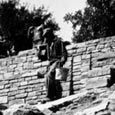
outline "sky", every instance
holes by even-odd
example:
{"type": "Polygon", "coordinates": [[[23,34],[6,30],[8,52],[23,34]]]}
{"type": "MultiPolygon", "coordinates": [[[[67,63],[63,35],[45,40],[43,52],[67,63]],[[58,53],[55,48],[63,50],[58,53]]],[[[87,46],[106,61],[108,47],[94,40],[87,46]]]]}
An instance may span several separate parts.
{"type": "Polygon", "coordinates": [[[72,27],[71,23],[64,22],[63,18],[65,15],[66,14],[69,12],[71,13],[71,12],[75,13],[74,12],[80,9],[81,10],[83,10],[86,5],[86,0],[21,0],[19,1],[23,4],[26,4],[29,9],[32,9],[34,5],[35,8],[36,6],[36,8],[41,6],[44,5],[47,10],[53,14],[53,16],[61,29],[57,34],[61,37],[63,38],[63,40],[71,41],[72,33],[72,27]]]}

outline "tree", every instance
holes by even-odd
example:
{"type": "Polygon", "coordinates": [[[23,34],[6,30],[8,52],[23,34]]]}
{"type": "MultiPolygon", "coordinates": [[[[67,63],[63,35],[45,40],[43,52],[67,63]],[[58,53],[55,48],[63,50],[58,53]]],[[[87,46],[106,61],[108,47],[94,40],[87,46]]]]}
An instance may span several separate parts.
{"type": "Polygon", "coordinates": [[[41,24],[45,25],[44,26],[44,28],[51,28],[55,31],[58,31],[60,29],[54,18],[52,18],[52,14],[47,11],[44,6],[39,7],[38,9],[34,9],[33,13],[35,14],[33,15],[38,17],[38,20],[34,21],[33,20],[33,25],[38,26],[41,24]]]}
{"type": "Polygon", "coordinates": [[[75,12],[74,14],[70,13],[66,14],[64,18],[64,19],[66,22],[70,22],[72,23],[74,32],[73,33],[73,41],[76,42],[81,42],[93,39],[115,35],[114,26],[115,28],[115,1],[113,0],[96,0],[98,1],[92,0],[87,0],[87,5],[84,10],[84,12],[83,12],[80,10],[75,12]],[[78,30],[76,30],[77,27],[81,28],[78,30]]]}
{"type": "Polygon", "coordinates": [[[53,21],[53,19],[51,13],[48,13],[47,10],[46,11],[44,7],[40,7],[37,9],[33,9],[35,10],[30,11],[25,7],[27,6],[22,6],[19,4],[19,0],[9,0],[0,3],[0,36],[6,40],[6,42],[9,41],[11,41],[7,43],[11,43],[13,44],[15,48],[16,54],[20,51],[23,50],[31,49],[32,47],[32,39],[28,39],[27,34],[28,28],[36,24],[42,23],[46,26],[50,28],[54,27],[53,28],[53,29],[58,30],[59,28],[57,23],[53,21]],[[34,22],[33,18],[36,16],[37,16],[40,18],[36,21],[38,22],[34,22]]]}
{"type": "Polygon", "coordinates": [[[0,9],[0,21],[1,29],[3,34],[2,35],[6,41],[6,42],[8,41],[12,41],[9,43],[13,43],[15,47],[15,51],[18,52],[21,50],[27,49],[31,48],[31,44],[29,40],[28,40],[26,36],[27,36],[27,33],[26,33],[29,26],[32,22],[32,18],[33,14],[28,11],[25,6],[21,6],[20,8],[16,7],[19,5],[19,1],[18,0],[14,1],[15,0],[9,0],[8,2],[6,1],[7,2],[2,2],[0,5],[1,6],[0,9]]]}

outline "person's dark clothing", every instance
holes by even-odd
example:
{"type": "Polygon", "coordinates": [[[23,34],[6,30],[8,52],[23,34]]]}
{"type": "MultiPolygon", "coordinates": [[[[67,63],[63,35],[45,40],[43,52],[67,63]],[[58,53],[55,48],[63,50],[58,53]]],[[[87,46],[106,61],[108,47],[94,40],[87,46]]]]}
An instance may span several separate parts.
{"type": "Polygon", "coordinates": [[[63,44],[64,43],[60,40],[58,40],[56,39],[53,43],[50,48],[50,62],[48,66],[48,73],[46,75],[46,87],[47,97],[51,99],[54,99],[58,97],[57,92],[56,86],[55,75],[56,73],[55,68],[58,67],[62,67],[67,60],[67,51],[63,44]]]}
{"type": "Polygon", "coordinates": [[[114,83],[115,85],[115,76],[114,78],[115,74],[115,68],[113,67],[110,68],[110,73],[111,77],[108,79],[107,80],[107,86],[108,88],[112,86],[114,83]]]}
{"type": "Polygon", "coordinates": [[[52,44],[50,48],[50,60],[49,58],[50,62],[51,63],[55,61],[60,60],[60,64],[62,64],[59,66],[63,66],[63,63],[64,65],[67,60],[67,51],[63,43],[60,39],[58,40],[59,39],[55,39],[52,44]],[[63,61],[62,59],[63,57],[63,61]]]}

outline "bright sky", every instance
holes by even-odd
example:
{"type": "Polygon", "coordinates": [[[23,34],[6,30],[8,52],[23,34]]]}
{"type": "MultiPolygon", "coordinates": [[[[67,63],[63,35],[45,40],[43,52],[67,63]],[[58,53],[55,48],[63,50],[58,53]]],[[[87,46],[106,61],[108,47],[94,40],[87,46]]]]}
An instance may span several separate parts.
{"type": "Polygon", "coordinates": [[[22,4],[23,3],[25,4],[26,2],[29,8],[33,8],[33,6],[38,7],[42,6],[43,4],[48,11],[49,12],[53,13],[53,17],[54,17],[57,23],[59,23],[59,25],[61,29],[59,33],[60,36],[65,40],[71,41],[72,33],[72,31],[71,24],[66,24],[68,23],[64,22],[63,17],[64,17],[66,13],[71,12],[78,11],[76,10],[82,9],[84,8],[86,4],[86,0],[20,0],[22,4]]]}

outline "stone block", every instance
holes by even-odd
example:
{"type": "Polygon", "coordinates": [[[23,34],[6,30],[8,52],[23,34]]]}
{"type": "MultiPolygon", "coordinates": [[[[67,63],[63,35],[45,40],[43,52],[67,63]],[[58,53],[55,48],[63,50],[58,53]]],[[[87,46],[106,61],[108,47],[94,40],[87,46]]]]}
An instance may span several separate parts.
{"type": "Polygon", "coordinates": [[[69,96],[70,92],[68,91],[63,91],[62,93],[62,97],[64,97],[69,96]]]}
{"type": "Polygon", "coordinates": [[[7,72],[9,73],[4,73],[4,79],[10,79],[14,78],[13,73],[14,72],[7,72]]]}
{"type": "Polygon", "coordinates": [[[4,78],[3,74],[0,74],[0,80],[4,80],[4,78]]]}
{"type": "Polygon", "coordinates": [[[86,84],[88,82],[86,81],[90,79],[88,78],[83,78],[85,79],[81,79],[80,82],[82,84],[86,84]]]}
{"type": "Polygon", "coordinates": [[[24,57],[28,55],[33,55],[35,52],[35,50],[33,49],[29,50],[21,51],[18,53],[18,57],[24,57]]]}
{"type": "Polygon", "coordinates": [[[34,66],[33,62],[26,62],[25,64],[24,62],[24,67],[22,68],[27,69],[33,69],[34,67],[34,66]]]}
{"type": "Polygon", "coordinates": [[[34,80],[28,81],[28,84],[35,84],[39,83],[39,79],[35,80],[37,79],[32,79],[34,80]]]}
{"type": "Polygon", "coordinates": [[[32,60],[32,56],[27,56],[27,62],[31,62],[29,63],[34,62],[32,60]]]}
{"type": "Polygon", "coordinates": [[[21,86],[26,85],[29,83],[26,81],[24,81],[20,83],[21,86]]]}
{"type": "Polygon", "coordinates": [[[21,75],[20,78],[19,77],[18,82],[20,82],[24,81],[24,78],[21,78],[21,75]]]}
{"type": "Polygon", "coordinates": [[[81,76],[81,72],[73,72],[73,74],[72,72],[73,76],[81,76]]]}
{"type": "Polygon", "coordinates": [[[75,113],[74,115],[112,115],[108,112],[110,111],[106,111],[107,109],[108,102],[107,101],[103,101],[103,102],[99,104],[96,106],[91,105],[93,106],[91,107],[86,109],[75,113]],[[100,114],[98,113],[103,112],[100,114]]]}
{"type": "Polygon", "coordinates": [[[108,107],[108,109],[115,112],[115,103],[111,102],[110,103],[108,107]]]}
{"type": "Polygon", "coordinates": [[[84,72],[81,74],[81,78],[84,78],[82,79],[87,78],[88,78],[88,72],[84,72]]]}
{"type": "Polygon", "coordinates": [[[0,93],[0,97],[4,96],[8,96],[7,95],[6,91],[5,93],[0,93]]]}
{"type": "Polygon", "coordinates": [[[75,81],[77,81],[81,79],[81,76],[80,75],[77,75],[73,76],[72,80],[75,81]]]}
{"type": "Polygon", "coordinates": [[[14,80],[10,80],[9,83],[16,83],[17,81],[17,79],[12,79],[14,80]]]}
{"type": "Polygon", "coordinates": [[[39,95],[38,100],[41,99],[47,98],[46,97],[45,93],[44,95],[39,95]]]}
{"type": "Polygon", "coordinates": [[[37,71],[33,71],[29,72],[29,71],[24,73],[20,76],[25,78],[35,76],[37,75],[37,71]]]}
{"type": "Polygon", "coordinates": [[[65,82],[67,83],[61,83],[61,84],[63,91],[66,90],[66,91],[70,89],[70,82],[65,82]]]}
{"type": "Polygon", "coordinates": [[[72,66],[81,65],[82,63],[80,60],[79,62],[75,62],[71,63],[74,65],[72,66]]]}
{"type": "Polygon", "coordinates": [[[8,84],[4,86],[5,89],[10,88],[10,84],[8,84]]]}
{"type": "Polygon", "coordinates": [[[0,93],[8,93],[9,91],[9,89],[2,89],[4,90],[0,90],[0,93]]]}
{"type": "Polygon", "coordinates": [[[28,86],[29,85],[25,85],[18,87],[19,90],[23,90],[24,89],[25,90],[28,86]]]}
{"type": "MultiPolygon", "coordinates": [[[[73,70],[73,73],[77,73],[81,72],[81,68],[73,68],[72,72],[73,70]]],[[[70,70],[70,72],[71,72],[71,71],[70,70]]]]}
{"type": "Polygon", "coordinates": [[[45,109],[42,111],[44,115],[52,115],[54,113],[49,109],[45,109]]]}
{"type": "Polygon", "coordinates": [[[74,85],[73,87],[74,91],[80,91],[82,89],[86,87],[83,85],[74,85]]]}
{"type": "Polygon", "coordinates": [[[4,89],[4,85],[0,85],[0,90],[4,89]]]}
{"type": "Polygon", "coordinates": [[[64,65],[64,67],[70,68],[71,66],[71,61],[67,61],[64,65]]]}
{"type": "Polygon", "coordinates": [[[84,66],[81,67],[81,72],[86,72],[90,70],[90,66],[88,65],[84,66]]]}
{"type": "Polygon", "coordinates": [[[30,100],[25,102],[30,105],[34,105],[38,103],[37,100],[30,100]]]}
{"type": "Polygon", "coordinates": [[[45,67],[41,67],[36,70],[41,74],[45,74],[47,69],[47,66],[43,66],[45,67]]]}
{"type": "Polygon", "coordinates": [[[83,54],[82,57],[82,59],[89,59],[90,58],[90,54],[83,54]]]}
{"type": "Polygon", "coordinates": [[[98,76],[103,75],[102,68],[95,68],[93,69],[88,72],[88,76],[89,78],[92,77],[100,77],[98,76]]]}
{"type": "Polygon", "coordinates": [[[36,95],[36,91],[33,91],[28,93],[28,97],[32,97],[36,95]]]}
{"type": "Polygon", "coordinates": [[[15,96],[10,96],[9,98],[8,96],[8,101],[12,101],[15,100],[15,96]]]}
{"type": "Polygon", "coordinates": [[[93,78],[87,79],[86,84],[86,89],[90,89],[95,88],[103,87],[107,85],[107,79],[102,77],[96,77],[98,78],[93,78]]]}
{"type": "Polygon", "coordinates": [[[24,81],[31,81],[32,77],[28,77],[24,79],[26,80],[24,81]]]}
{"type": "Polygon", "coordinates": [[[24,71],[23,67],[20,66],[19,68],[18,65],[16,69],[15,67],[14,74],[15,76],[17,71],[17,74],[23,73],[23,69],[24,71]]]}
{"type": "Polygon", "coordinates": [[[87,52],[91,52],[97,48],[94,46],[89,46],[91,47],[87,47],[87,52]]]}
{"type": "Polygon", "coordinates": [[[49,61],[45,61],[41,62],[42,66],[47,66],[49,63],[49,61]]]}
{"type": "Polygon", "coordinates": [[[29,88],[25,90],[27,91],[25,92],[30,92],[34,89],[31,88],[29,88]]]}
{"type": "Polygon", "coordinates": [[[32,57],[32,62],[34,62],[34,63],[39,61],[38,58],[39,57],[32,57]]]}
{"type": "Polygon", "coordinates": [[[8,96],[15,96],[16,95],[16,91],[10,91],[9,93],[8,91],[8,96]]]}
{"type": "Polygon", "coordinates": [[[8,103],[8,97],[7,96],[3,96],[1,97],[0,98],[0,104],[4,104],[8,103]]]}
{"type": "Polygon", "coordinates": [[[98,44],[100,42],[99,39],[95,39],[95,40],[86,41],[86,45],[89,46],[98,44]]]}
{"type": "Polygon", "coordinates": [[[73,66],[73,70],[76,70],[81,69],[81,64],[77,64],[73,66]]]}
{"type": "Polygon", "coordinates": [[[0,59],[0,66],[2,67],[7,65],[7,61],[4,59],[0,59]]]}
{"type": "Polygon", "coordinates": [[[114,101],[115,101],[115,91],[107,98],[114,101]]]}
{"type": "Polygon", "coordinates": [[[34,85],[36,86],[32,88],[32,91],[38,91],[42,90],[42,85],[41,87],[38,83],[37,85],[34,85]]]}
{"type": "Polygon", "coordinates": [[[71,44],[73,45],[69,45],[65,48],[67,48],[67,50],[76,49],[77,45],[78,44],[71,44]]]}
{"type": "Polygon", "coordinates": [[[14,83],[13,82],[12,87],[19,87],[20,85],[20,83],[18,82],[14,83]]]}
{"type": "Polygon", "coordinates": [[[74,57],[73,58],[73,63],[78,62],[82,61],[81,60],[81,56],[76,56],[74,57]]]}
{"type": "Polygon", "coordinates": [[[24,94],[18,94],[14,97],[19,98],[23,98],[27,97],[27,93],[22,93],[24,94]]]}
{"type": "Polygon", "coordinates": [[[21,63],[25,63],[27,59],[26,60],[26,56],[24,57],[17,57],[13,60],[13,64],[19,64],[21,61],[21,63]]]}
{"type": "Polygon", "coordinates": [[[37,74],[36,76],[32,76],[31,79],[33,80],[38,79],[38,78],[37,74]]]}
{"type": "Polygon", "coordinates": [[[16,94],[21,94],[27,92],[23,89],[22,90],[18,90],[17,89],[16,94]]]}
{"type": "Polygon", "coordinates": [[[45,78],[40,78],[42,79],[38,79],[38,81],[41,85],[42,86],[43,85],[44,87],[45,78]]]}
{"type": "Polygon", "coordinates": [[[10,91],[17,91],[18,89],[18,87],[12,87],[11,86],[10,91]]]}
{"type": "Polygon", "coordinates": [[[103,49],[104,49],[105,45],[104,44],[101,44],[97,45],[96,49],[98,50],[103,49]]]}
{"type": "Polygon", "coordinates": [[[34,63],[33,69],[34,68],[35,69],[41,67],[42,66],[41,62],[37,62],[39,63],[34,63]]]}
{"type": "Polygon", "coordinates": [[[0,73],[4,73],[7,72],[7,68],[9,68],[7,66],[3,66],[2,68],[1,66],[1,70],[0,73]]]}
{"type": "Polygon", "coordinates": [[[110,66],[108,65],[109,66],[104,66],[102,69],[102,74],[105,75],[110,75],[110,66]]]}
{"type": "Polygon", "coordinates": [[[6,58],[7,64],[7,66],[12,65],[13,62],[13,58],[12,57],[10,58],[6,58]]]}
{"type": "Polygon", "coordinates": [[[76,46],[77,48],[81,48],[86,46],[86,42],[84,42],[76,44],[76,46]]]}
{"type": "Polygon", "coordinates": [[[112,114],[110,115],[115,115],[115,111],[114,111],[110,113],[112,114]]]}
{"type": "Polygon", "coordinates": [[[19,63],[15,65],[17,65],[17,68],[22,67],[23,67],[23,63],[19,63]]]}
{"type": "Polygon", "coordinates": [[[86,52],[86,47],[81,47],[83,48],[78,48],[76,53],[81,53],[86,52]]]}
{"type": "Polygon", "coordinates": [[[9,101],[9,106],[17,104],[24,104],[25,100],[24,102],[24,99],[14,99],[9,101]]]}

